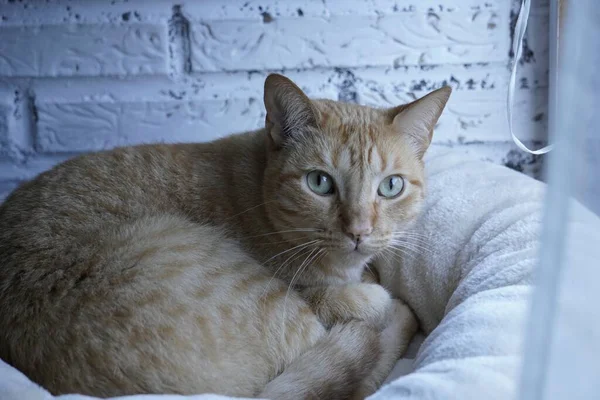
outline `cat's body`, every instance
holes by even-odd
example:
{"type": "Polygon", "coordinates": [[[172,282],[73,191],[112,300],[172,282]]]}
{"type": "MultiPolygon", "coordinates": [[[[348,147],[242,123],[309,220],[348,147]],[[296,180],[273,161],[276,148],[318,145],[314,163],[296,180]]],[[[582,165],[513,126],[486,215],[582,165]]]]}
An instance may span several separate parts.
{"type": "MultiPolygon", "coordinates": [[[[422,152],[411,143],[386,138],[374,127],[389,124],[389,115],[371,109],[325,101],[313,102],[309,111],[317,116],[314,121],[303,119],[306,104],[286,104],[278,95],[297,103],[308,101],[281,77],[273,77],[265,95],[268,114],[267,128],[205,144],[153,145],[124,148],[80,157],[62,164],[16,190],[0,208],[0,352],[0,356],[54,393],[78,392],[104,396],[137,393],[195,393],[210,392],[249,397],[259,395],[274,398],[346,398],[370,393],[381,382],[416,329],[416,322],[408,310],[376,284],[360,283],[365,264],[385,245],[357,238],[354,250],[343,238],[368,224],[371,230],[395,231],[398,224],[376,222],[387,213],[396,213],[406,226],[416,217],[422,197],[422,152]],[[370,169],[398,171],[414,186],[392,210],[371,202],[370,169]],[[339,183],[339,201],[306,193],[305,168],[324,169],[329,165],[339,183]],[[294,147],[285,142],[300,123],[316,126],[328,134],[315,142],[295,137],[294,147]],[[407,154],[403,160],[389,153],[407,154]],[[290,282],[299,289],[289,291],[290,282]]],[[[449,93],[445,93],[430,119],[437,120],[449,93]]]]}

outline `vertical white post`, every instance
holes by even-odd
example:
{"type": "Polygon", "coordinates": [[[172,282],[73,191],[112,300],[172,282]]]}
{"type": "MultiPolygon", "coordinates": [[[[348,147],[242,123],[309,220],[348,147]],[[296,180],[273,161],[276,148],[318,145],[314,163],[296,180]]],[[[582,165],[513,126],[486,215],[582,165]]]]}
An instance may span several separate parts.
{"type": "MultiPolygon", "coordinates": [[[[595,215],[573,203],[573,198],[580,200],[585,199],[584,192],[590,190],[589,183],[600,185],[600,156],[586,157],[588,143],[598,143],[600,132],[600,80],[597,75],[600,62],[600,11],[596,0],[568,0],[565,15],[559,15],[560,6],[557,0],[551,0],[549,136],[556,145],[548,157],[547,170],[548,188],[541,251],[524,350],[520,400],[592,399],[600,397],[600,367],[597,360],[600,353],[600,227],[595,215]],[[595,176],[595,180],[588,180],[584,186],[580,176],[595,176]]],[[[588,202],[588,209],[600,209],[588,202]]]]}

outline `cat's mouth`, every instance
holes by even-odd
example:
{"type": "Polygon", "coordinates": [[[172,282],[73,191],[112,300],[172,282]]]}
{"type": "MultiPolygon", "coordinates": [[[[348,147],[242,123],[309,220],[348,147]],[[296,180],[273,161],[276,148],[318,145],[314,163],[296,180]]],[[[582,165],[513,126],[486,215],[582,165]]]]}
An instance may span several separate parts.
{"type": "Polygon", "coordinates": [[[374,254],[375,250],[371,245],[368,240],[362,239],[352,239],[348,238],[345,242],[344,246],[344,250],[349,253],[362,256],[369,256],[374,254]]]}
{"type": "Polygon", "coordinates": [[[379,245],[381,241],[379,239],[371,237],[359,238],[352,238],[340,233],[329,232],[329,235],[325,236],[317,237],[317,240],[321,241],[320,246],[328,249],[331,251],[350,256],[354,256],[367,257],[375,255],[380,249],[379,245]]]}

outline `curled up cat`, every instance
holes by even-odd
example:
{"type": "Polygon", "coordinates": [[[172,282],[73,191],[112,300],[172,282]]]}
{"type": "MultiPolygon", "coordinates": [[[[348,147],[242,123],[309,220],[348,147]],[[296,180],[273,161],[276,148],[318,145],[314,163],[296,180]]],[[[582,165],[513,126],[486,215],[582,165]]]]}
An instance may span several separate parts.
{"type": "Polygon", "coordinates": [[[417,321],[405,303],[391,298],[368,267],[370,260],[391,254],[391,243],[411,228],[425,199],[423,157],[451,91],[447,86],[411,103],[385,109],[308,98],[292,81],[276,73],[266,78],[264,100],[267,113],[265,128],[206,143],[140,145],[85,155],[64,162],[15,190],[0,207],[0,357],[54,394],[82,393],[101,397],[145,393],[217,394],[278,399],[359,399],[373,393],[385,379],[417,329],[417,321]]]}

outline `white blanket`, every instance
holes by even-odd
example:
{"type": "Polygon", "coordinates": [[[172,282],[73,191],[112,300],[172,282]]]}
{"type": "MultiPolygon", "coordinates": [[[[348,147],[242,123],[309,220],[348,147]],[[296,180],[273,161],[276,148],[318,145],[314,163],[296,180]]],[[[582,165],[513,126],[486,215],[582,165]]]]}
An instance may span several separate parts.
{"type": "MultiPolygon", "coordinates": [[[[410,399],[509,399],[513,397],[518,379],[524,318],[528,310],[529,284],[539,245],[539,234],[545,185],[526,176],[498,165],[478,161],[453,153],[442,155],[434,151],[428,159],[428,200],[418,231],[426,236],[426,242],[418,240],[409,245],[418,250],[426,243],[427,249],[419,253],[411,251],[393,275],[381,276],[384,282],[394,294],[406,300],[416,313],[427,336],[413,364],[414,372],[395,380],[370,398],[376,400],[395,398],[410,399]]],[[[380,271],[395,270],[384,265],[380,271]]]]}
{"type": "MultiPolygon", "coordinates": [[[[396,295],[406,300],[418,316],[426,337],[408,374],[406,360],[400,362],[385,386],[370,399],[378,400],[395,398],[410,399],[511,399],[518,381],[523,322],[528,309],[529,284],[539,245],[538,237],[545,185],[526,176],[500,166],[469,159],[455,152],[441,156],[439,151],[433,151],[428,158],[428,202],[420,224],[420,232],[427,236],[427,249],[405,257],[406,261],[391,268],[395,273],[381,276],[385,285],[396,295]]],[[[17,371],[0,362],[0,399],[52,399],[50,395],[29,381],[17,371]]],[[[140,400],[172,400],[176,399],[217,400],[225,397],[202,395],[196,396],[130,396],[125,398],[140,400]]],[[[56,397],[61,400],[83,400],[92,398],[85,396],[69,395],[56,397]]],[[[411,245],[417,250],[422,244],[416,241],[411,245]]]]}

